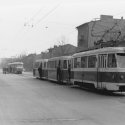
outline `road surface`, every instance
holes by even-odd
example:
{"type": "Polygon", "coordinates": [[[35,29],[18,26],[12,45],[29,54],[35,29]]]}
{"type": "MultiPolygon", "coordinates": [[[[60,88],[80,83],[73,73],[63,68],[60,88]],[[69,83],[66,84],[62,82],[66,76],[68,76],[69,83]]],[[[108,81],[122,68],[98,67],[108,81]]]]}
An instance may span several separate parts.
{"type": "Polygon", "coordinates": [[[25,73],[21,75],[11,74],[4,74],[0,73],[0,125],[125,125],[125,96],[121,95],[116,95],[102,94],[88,91],[75,87],[60,85],[54,83],[33,78],[30,73],[25,73]]]}

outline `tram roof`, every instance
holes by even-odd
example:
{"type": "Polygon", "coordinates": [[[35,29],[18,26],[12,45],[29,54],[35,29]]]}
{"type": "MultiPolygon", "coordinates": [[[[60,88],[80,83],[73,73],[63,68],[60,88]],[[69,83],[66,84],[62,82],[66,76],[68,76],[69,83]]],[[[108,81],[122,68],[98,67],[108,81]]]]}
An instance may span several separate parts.
{"type": "Polygon", "coordinates": [[[8,65],[19,64],[23,64],[23,62],[15,62],[11,63],[8,63],[8,65]]]}
{"type": "Polygon", "coordinates": [[[47,59],[38,59],[34,62],[44,62],[45,60],[45,62],[49,60],[47,59]]]}
{"type": "Polygon", "coordinates": [[[71,59],[71,56],[61,56],[59,57],[54,57],[49,59],[49,61],[56,60],[62,60],[67,59],[71,59]]]}
{"type": "Polygon", "coordinates": [[[125,47],[108,47],[99,49],[90,50],[86,51],[74,54],[73,56],[77,56],[88,55],[100,54],[111,53],[125,53],[125,47]]]}

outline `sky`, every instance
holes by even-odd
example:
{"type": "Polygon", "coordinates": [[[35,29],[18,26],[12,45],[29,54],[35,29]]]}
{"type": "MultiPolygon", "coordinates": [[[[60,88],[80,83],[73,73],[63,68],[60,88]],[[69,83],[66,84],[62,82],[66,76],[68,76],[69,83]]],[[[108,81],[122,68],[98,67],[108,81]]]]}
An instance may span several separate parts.
{"type": "Polygon", "coordinates": [[[120,18],[123,16],[125,19],[125,1],[123,0],[0,0],[0,58],[6,58],[19,56],[21,54],[27,54],[34,53],[39,54],[54,46],[55,45],[59,45],[62,40],[67,44],[71,44],[77,46],[77,32],[76,27],[82,24],[93,20],[96,18],[100,18],[100,15],[113,15],[115,19],[116,18],[120,18]]]}

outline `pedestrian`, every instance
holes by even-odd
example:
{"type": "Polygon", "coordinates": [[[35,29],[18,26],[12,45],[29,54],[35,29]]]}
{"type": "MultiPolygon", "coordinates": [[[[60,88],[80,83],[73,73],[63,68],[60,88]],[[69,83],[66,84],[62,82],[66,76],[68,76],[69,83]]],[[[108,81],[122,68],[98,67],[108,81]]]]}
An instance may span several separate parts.
{"type": "Polygon", "coordinates": [[[41,63],[38,69],[40,79],[41,77],[42,79],[42,63],[41,63]]]}
{"type": "Polygon", "coordinates": [[[40,79],[42,76],[42,71],[41,67],[38,68],[39,75],[40,79]]]}
{"type": "Polygon", "coordinates": [[[57,67],[57,80],[59,84],[61,81],[61,70],[60,59],[57,67]]]}

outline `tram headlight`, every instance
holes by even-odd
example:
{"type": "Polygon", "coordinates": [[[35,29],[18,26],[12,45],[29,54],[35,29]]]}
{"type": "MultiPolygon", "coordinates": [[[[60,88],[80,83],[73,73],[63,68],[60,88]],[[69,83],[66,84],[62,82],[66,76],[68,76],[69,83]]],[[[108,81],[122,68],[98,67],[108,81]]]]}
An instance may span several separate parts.
{"type": "Polygon", "coordinates": [[[123,80],[124,79],[124,75],[120,75],[120,80],[123,80]]]}

